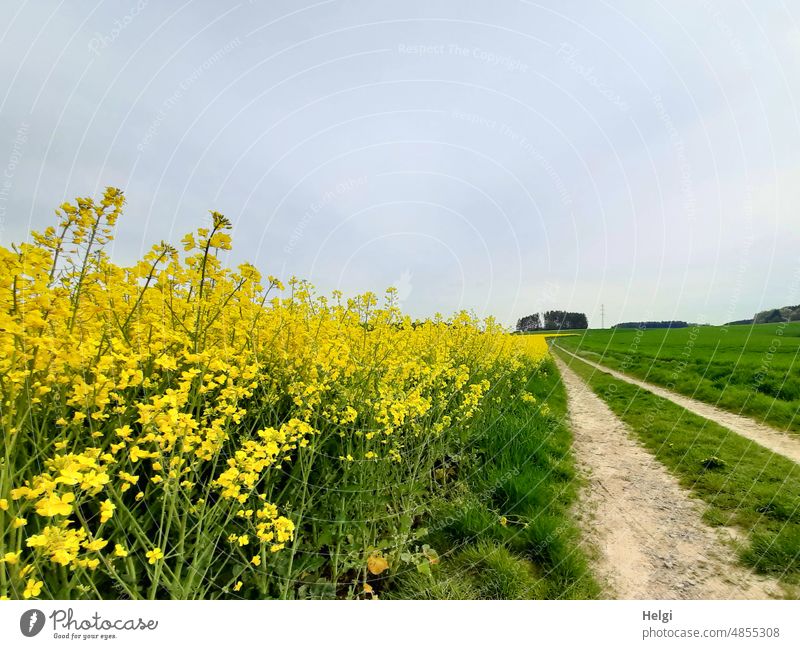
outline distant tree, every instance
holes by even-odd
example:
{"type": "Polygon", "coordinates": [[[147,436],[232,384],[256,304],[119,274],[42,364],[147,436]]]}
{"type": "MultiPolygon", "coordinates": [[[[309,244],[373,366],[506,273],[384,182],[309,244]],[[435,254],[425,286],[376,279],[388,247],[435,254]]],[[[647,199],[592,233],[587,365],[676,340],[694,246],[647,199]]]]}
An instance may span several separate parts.
{"type": "Polygon", "coordinates": [[[544,312],[544,328],[548,330],[560,329],[565,313],[566,312],[552,310],[544,312]]]}
{"type": "Polygon", "coordinates": [[[516,330],[520,332],[536,331],[542,329],[540,315],[537,313],[522,317],[518,320],[516,330]]]}
{"type": "Polygon", "coordinates": [[[574,329],[584,329],[588,328],[588,322],[585,313],[569,312],[558,310],[544,312],[544,329],[549,330],[574,329]]]}

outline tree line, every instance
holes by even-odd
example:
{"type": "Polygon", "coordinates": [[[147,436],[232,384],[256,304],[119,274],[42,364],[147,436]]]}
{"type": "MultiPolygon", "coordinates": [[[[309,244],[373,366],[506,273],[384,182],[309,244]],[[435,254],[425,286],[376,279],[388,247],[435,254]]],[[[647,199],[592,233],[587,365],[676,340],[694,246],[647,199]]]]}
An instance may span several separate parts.
{"type": "Polygon", "coordinates": [[[684,321],[640,321],[638,322],[625,322],[616,324],[611,328],[632,328],[653,329],[676,328],[684,328],[690,325],[684,321]]]}
{"type": "Polygon", "coordinates": [[[547,311],[542,314],[536,313],[525,316],[521,318],[517,321],[516,331],[521,332],[527,332],[543,330],[580,329],[584,329],[588,328],[588,320],[584,313],[562,311],[560,310],[547,311]]]}

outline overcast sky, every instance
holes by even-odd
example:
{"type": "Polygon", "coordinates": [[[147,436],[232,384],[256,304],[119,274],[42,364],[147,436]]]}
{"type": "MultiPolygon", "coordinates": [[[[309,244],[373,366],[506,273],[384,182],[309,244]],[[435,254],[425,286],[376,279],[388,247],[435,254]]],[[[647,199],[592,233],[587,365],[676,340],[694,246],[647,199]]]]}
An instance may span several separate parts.
{"type": "Polygon", "coordinates": [[[205,223],[210,209],[225,213],[236,225],[230,263],[249,260],[267,274],[308,278],[324,293],[338,288],[349,294],[398,286],[405,310],[418,317],[465,308],[512,325],[522,314],[554,308],[587,312],[591,326],[600,326],[600,305],[605,304],[606,326],[622,320],[671,319],[718,323],[751,316],[756,310],[800,302],[800,9],[782,1],[603,1],[254,0],[231,4],[200,0],[185,2],[4,0],[0,30],[0,244],[8,245],[53,222],[53,208],[76,195],[98,195],[107,184],[123,188],[129,202],[116,234],[112,257],[127,264],[162,238],[177,244],[183,234],[205,223]]]}

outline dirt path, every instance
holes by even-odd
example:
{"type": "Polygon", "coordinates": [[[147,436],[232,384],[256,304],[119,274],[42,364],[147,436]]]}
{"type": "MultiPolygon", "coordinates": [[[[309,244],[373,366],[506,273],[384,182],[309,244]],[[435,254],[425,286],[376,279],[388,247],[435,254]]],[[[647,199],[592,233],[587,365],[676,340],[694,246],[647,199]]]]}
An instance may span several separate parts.
{"type": "Polygon", "coordinates": [[[624,599],[761,599],[781,595],[781,588],[775,581],[758,576],[737,564],[730,537],[724,538],[724,531],[709,527],[701,521],[701,503],[691,499],[662,465],[632,439],[626,426],[590,388],[559,359],[555,358],[566,387],[574,436],[574,449],[579,468],[588,482],[581,495],[578,515],[590,543],[598,552],[596,569],[608,586],[606,597],[624,599]]]}
{"type": "Polygon", "coordinates": [[[656,385],[639,380],[558,347],[559,351],[574,357],[583,362],[612,376],[648,391],[660,397],[665,398],[693,413],[718,424],[776,453],[784,456],[800,464],[800,439],[794,438],[780,431],[749,418],[725,411],[716,407],[676,393],[656,385]]]}

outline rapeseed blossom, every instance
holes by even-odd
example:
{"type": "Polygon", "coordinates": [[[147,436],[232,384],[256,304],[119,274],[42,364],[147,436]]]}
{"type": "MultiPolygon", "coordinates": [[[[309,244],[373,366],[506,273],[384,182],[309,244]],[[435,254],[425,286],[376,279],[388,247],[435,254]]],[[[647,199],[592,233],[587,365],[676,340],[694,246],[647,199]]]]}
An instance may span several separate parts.
{"type": "Polygon", "coordinates": [[[28,599],[34,597],[38,597],[41,592],[43,585],[43,581],[38,581],[34,579],[29,579],[24,589],[23,594],[23,598],[28,599]]]}
{"type": "Polygon", "coordinates": [[[396,290],[388,290],[382,305],[376,295],[318,297],[307,282],[263,277],[251,264],[225,268],[220,253],[231,248],[229,220],[212,211],[209,225],[182,239],[183,253],[165,242],[152,247],[138,263],[124,267],[113,263],[105,250],[124,205],[123,192],[110,187],[99,201],[82,197],[60,206],[58,223],[19,245],[0,248],[0,315],[1,424],[10,463],[0,467],[0,596],[39,597],[44,583],[53,596],[210,597],[233,590],[245,596],[287,597],[306,571],[350,581],[360,593],[360,575],[391,572],[392,559],[411,539],[410,524],[399,513],[424,508],[433,485],[434,463],[467,439],[468,427],[480,416],[494,386],[523,378],[548,354],[543,338],[510,335],[492,319],[479,320],[465,313],[418,322],[399,311],[396,290]],[[302,556],[330,556],[327,566],[304,565],[302,556]]]}

